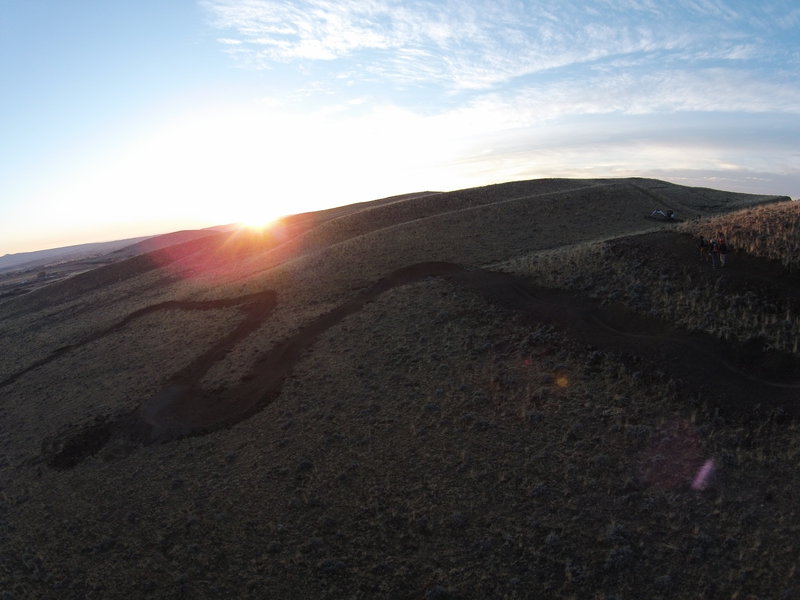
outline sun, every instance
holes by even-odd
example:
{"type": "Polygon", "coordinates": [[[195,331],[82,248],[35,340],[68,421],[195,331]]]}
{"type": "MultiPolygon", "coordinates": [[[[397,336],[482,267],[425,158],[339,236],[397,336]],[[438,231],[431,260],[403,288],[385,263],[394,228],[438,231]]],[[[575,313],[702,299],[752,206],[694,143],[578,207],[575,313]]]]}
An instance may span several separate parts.
{"type": "Polygon", "coordinates": [[[243,229],[254,232],[263,232],[273,227],[280,220],[279,217],[267,217],[256,215],[251,216],[253,217],[247,217],[239,221],[238,225],[243,229]]]}

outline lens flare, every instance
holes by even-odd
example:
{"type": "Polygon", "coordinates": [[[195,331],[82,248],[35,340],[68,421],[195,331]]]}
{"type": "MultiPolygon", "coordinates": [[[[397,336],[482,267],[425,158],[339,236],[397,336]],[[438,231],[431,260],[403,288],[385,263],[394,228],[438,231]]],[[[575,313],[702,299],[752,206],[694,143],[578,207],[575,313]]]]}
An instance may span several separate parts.
{"type": "Polygon", "coordinates": [[[558,368],[554,373],[553,378],[554,384],[558,387],[563,389],[569,387],[570,383],[569,373],[566,368],[558,368]]]}
{"type": "Polygon", "coordinates": [[[715,472],[715,464],[713,459],[708,459],[701,467],[698,471],[692,483],[691,488],[694,490],[701,491],[705,489],[708,485],[715,472]]]}
{"type": "Polygon", "coordinates": [[[646,424],[631,427],[630,431],[631,439],[648,440],[647,447],[640,456],[639,467],[639,480],[647,485],[662,489],[681,489],[688,485],[695,489],[701,489],[709,483],[714,470],[714,463],[710,460],[704,460],[704,444],[699,433],[693,424],[687,420],[678,418],[665,423],[660,427],[654,429],[646,424]]]}
{"type": "Polygon", "coordinates": [[[245,277],[263,267],[251,263],[255,257],[281,247],[285,256],[291,255],[295,251],[290,242],[293,235],[297,235],[304,230],[304,226],[289,227],[283,218],[276,218],[260,229],[241,227],[228,230],[209,231],[207,235],[186,242],[168,246],[141,256],[137,260],[147,262],[142,268],[147,269],[163,268],[175,276],[185,279],[202,280],[217,283],[234,281],[245,277]]]}

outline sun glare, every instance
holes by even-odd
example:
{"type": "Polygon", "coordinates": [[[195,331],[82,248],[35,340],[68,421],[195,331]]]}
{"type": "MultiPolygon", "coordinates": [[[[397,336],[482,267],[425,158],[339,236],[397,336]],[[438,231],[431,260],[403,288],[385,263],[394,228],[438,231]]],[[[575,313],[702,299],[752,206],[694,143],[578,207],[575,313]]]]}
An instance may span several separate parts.
{"type": "Polygon", "coordinates": [[[240,227],[247,230],[257,232],[263,232],[272,227],[279,220],[274,217],[264,217],[255,216],[242,219],[239,223],[240,227]]]}

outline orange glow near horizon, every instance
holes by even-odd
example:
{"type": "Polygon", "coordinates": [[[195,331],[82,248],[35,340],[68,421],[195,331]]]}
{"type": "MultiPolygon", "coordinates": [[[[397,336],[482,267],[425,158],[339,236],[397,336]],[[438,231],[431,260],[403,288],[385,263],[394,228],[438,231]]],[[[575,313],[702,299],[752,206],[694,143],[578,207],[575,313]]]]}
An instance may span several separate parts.
{"type": "Polygon", "coordinates": [[[238,224],[243,229],[254,232],[265,232],[281,224],[282,217],[272,217],[255,214],[239,221],[238,224]]]}
{"type": "MultiPolygon", "coordinates": [[[[281,216],[270,220],[255,220],[251,223],[238,222],[238,228],[228,231],[222,231],[181,244],[166,247],[148,254],[155,268],[164,268],[179,278],[201,282],[211,285],[225,284],[246,278],[263,269],[265,264],[274,259],[268,257],[270,252],[291,241],[290,228],[281,216]]],[[[289,245],[281,250],[283,256],[292,256],[293,248],[289,245]]]]}

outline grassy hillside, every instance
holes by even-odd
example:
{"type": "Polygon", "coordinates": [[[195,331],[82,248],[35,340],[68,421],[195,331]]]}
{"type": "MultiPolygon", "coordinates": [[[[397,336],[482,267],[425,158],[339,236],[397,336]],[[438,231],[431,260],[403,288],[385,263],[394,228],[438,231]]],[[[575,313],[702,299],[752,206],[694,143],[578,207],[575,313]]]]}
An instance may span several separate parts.
{"type": "Polygon", "coordinates": [[[663,231],[563,247],[546,252],[537,252],[502,263],[505,270],[526,275],[539,284],[580,290],[605,302],[621,302],[637,310],[680,325],[691,331],[703,331],[724,339],[735,339],[741,342],[759,340],[769,348],[796,353],[800,339],[800,286],[795,273],[799,266],[800,206],[793,202],[781,202],[684,223],[675,229],[683,235],[676,236],[663,231]],[[715,237],[720,231],[724,234],[731,249],[727,270],[714,270],[699,256],[698,237],[715,237]]]}
{"type": "Polygon", "coordinates": [[[445,193],[416,194],[292,217],[265,234],[224,233],[92,271],[30,295],[0,300],[0,593],[16,598],[626,598],[791,597],[800,586],[794,571],[798,444],[794,402],[800,383],[796,208],[784,199],[682,187],[650,179],[537,180],[445,193]],[[694,236],[724,230],[735,249],[724,272],[699,261],[694,236]],[[647,220],[653,208],[671,208],[688,220],[681,224],[647,220]]]}

